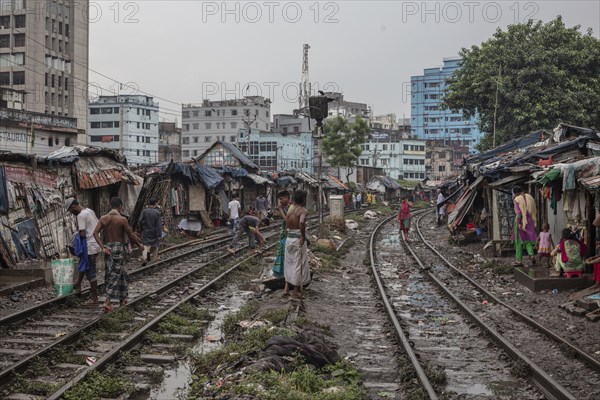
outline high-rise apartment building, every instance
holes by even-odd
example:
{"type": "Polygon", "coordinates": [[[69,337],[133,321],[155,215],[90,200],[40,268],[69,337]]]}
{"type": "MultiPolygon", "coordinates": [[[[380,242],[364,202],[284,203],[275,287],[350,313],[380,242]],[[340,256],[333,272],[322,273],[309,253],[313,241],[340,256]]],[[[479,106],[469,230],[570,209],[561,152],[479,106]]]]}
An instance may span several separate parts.
{"type": "Polygon", "coordinates": [[[423,75],[411,77],[411,129],[412,135],[424,140],[443,140],[449,145],[468,146],[471,152],[476,152],[475,147],[479,142],[482,134],[478,128],[476,118],[464,118],[461,112],[455,113],[443,106],[442,101],[446,86],[447,79],[451,77],[454,72],[460,68],[460,58],[445,58],[443,68],[426,68],[423,75]]]}
{"type": "Polygon", "coordinates": [[[118,96],[100,96],[96,101],[89,103],[89,127],[88,144],[113,149],[118,151],[127,158],[128,164],[135,165],[154,163],[159,162],[159,124],[158,120],[159,108],[158,103],[154,102],[152,97],[141,95],[122,95],[118,96]]]}
{"type": "Polygon", "coordinates": [[[260,96],[250,96],[240,99],[213,101],[205,100],[200,105],[188,104],[182,107],[182,160],[199,156],[216,141],[236,143],[238,137],[238,133],[241,128],[248,128],[269,131],[271,126],[270,100],[260,96]]]}
{"type": "Polygon", "coordinates": [[[40,114],[76,118],[79,131],[78,142],[85,143],[85,131],[87,127],[88,83],[88,43],[89,39],[88,0],[0,0],[0,86],[24,92],[25,96],[23,110],[40,114]]]}

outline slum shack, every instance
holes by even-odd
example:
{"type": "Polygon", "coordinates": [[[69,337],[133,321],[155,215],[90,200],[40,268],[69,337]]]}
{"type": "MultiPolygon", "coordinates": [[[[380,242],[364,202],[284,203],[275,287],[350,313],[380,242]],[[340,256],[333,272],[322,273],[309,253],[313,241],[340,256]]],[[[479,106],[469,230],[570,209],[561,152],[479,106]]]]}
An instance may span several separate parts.
{"type": "Polygon", "coordinates": [[[0,262],[3,268],[12,268],[18,263],[26,261],[45,261],[57,256],[65,249],[68,240],[76,229],[73,217],[64,210],[64,200],[69,197],[75,197],[83,205],[94,210],[98,216],[108,211],[110,198],[119,195],[122,185],[135,185],[139,183],[135,175],[127,168],[125,159],[112,150],[93,147],[77,146],[73,147],[63,147],[43,158],[11,153],[0,154],[0,177],[2,181],[0,185],[0,234],[2,238],[0,245],[0,262]]]}
{"type": "MultiPolygon", "coordinates": [[[[371,192],[377,195],[385,201],[391,202],[396,201],[400,197],[402,193],[402,189],[400,185],[394,180],[387,176],[379,175],[373,177],[366,185],[367,189],[371,192]]],[[[412,189],[409,189],[404,191],[406,193],[411,192],[412,195],[412,189]]]]}
{"type": "Polygon", "coordinates": [[[522,186],[536,201],[537,214],[535,218],[537,229],[544,223],[549,223],[552,237],[559,238],[563,228],[569,226],[580,231],[586,238],[587,244],[596,239],[590,235],[590,223],[587,219],[595,199],[589,186],[587,189],[584,183],[598,173],[593,157],[600,140],[597,133],[591,129],[562,124],[552,131],[541,130],[511,141],[487,152],[483,152],[468,159],[462,178],[464,182],[461,195],[453,212],[449,214],[448,228],[453,231],[464,225],[468,219],[473,219],[474,223],[484,227],[488,232],[488,238],[493,245],[496,253],[513,250],[511,239],[515,216],[514,211],[512,189],[516,184],[522,186]]]}
{"type": "Polygon", "coordinates": [[[213,169],[219,173],[224,179],[223,188],[219,195],[221,210],[219,217],[225,219],[228,203],[234,195],[239,195],[239,199],[243,210],[247,211],[254,206],[255,200],[258,194],[271,195],[267,190],[268,179],[262,178],[258,174],[259,167],[249,158],[240,151],[234,144],[225,142],[217,141],[201,155],[196,160],[199,164],[213,169]]]}
{"type": "Polygon", "coordinates": [[[193,160],[183,162],[162,163],[145,167],[143,186],[139,195],[138,201],[130,219],[132,224],[137,224],[142,211],[146,206],[151,197],[156,198],[162,210],[164,224],[172,231],[177,228],[195,234],[201,232],[203,228],[214,228],[214,221],[218,220],[220,225],[221,206],[219,196],[223,188],[223,179],[215,170],[199,164],[193,160]]]}

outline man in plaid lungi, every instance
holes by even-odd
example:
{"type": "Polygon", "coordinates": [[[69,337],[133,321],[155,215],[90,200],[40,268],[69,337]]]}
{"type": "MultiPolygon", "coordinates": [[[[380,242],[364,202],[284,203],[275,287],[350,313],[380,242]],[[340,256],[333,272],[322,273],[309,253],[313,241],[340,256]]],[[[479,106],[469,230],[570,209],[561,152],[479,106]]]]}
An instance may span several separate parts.
{"type": "Polygon", "coordinates": [[[124,243],[125,235],[129,237],[131,243],[136,244],[139,248],[143,250],[143,245],[139,238],[131,229],[126,218],[121,215],[123,208],[123,203],[120,198],[115,197],[110,200],[111,210],[108,214],[101,217],[94,232],[94,237],[105,254],[105,269],[107,278],[105,283],[106,293],[106,299],[104,305],[105,312],[112,311],[111,300],[118,299],[121,306],[127,303],[128,291],[128,277],[124,267],[124,256],[127,245],[124,243]],[[104,241],[100,239],[100,232],[102,232],[104,241]]]}

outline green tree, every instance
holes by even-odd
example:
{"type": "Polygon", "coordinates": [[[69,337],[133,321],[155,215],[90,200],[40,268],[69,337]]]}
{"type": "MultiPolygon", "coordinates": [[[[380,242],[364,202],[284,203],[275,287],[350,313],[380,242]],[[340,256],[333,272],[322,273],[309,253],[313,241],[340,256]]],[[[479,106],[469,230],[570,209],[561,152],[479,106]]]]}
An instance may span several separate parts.
{"type": "Polygon", "coordinates": [[[351,175],[359,157],[363,150],[361,145],[365,142],[370,129],[366,121],[357,116],[355,123],[349,124],[348,120],[342,116],[338,116],[327,121],[323,128],[324,132],[323,145],[324,154],[331,166],[339,168],[347,168],[346,179],[348,183],[350,174],[351,175]]]}
{"type": "Polygon", "coordinates": [[[492,148],[492,136],[497,94],[496,145],[543,128],[552,129],[561,122],[588,127],[600,128],[600,40],[592,36],[591,29],[586,34],[580,33],[580,26],[567,28],[561,17],[545,24],[539,21],[509,26],[506,31],[498,29],[493,37],[480,45],[461,50],[462,68],[456,71],[449,80],[444,101],[447,106],[456,112],[461,109],[467,118],[479,114],[479,127],[485,134],[479,148],[483,150],[492,148]]]}

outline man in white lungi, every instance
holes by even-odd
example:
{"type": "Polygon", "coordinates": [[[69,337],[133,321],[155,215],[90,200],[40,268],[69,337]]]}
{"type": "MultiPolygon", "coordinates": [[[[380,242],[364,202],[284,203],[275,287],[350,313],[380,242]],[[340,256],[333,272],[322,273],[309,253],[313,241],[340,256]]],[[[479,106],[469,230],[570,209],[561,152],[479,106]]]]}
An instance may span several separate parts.
{"type": "Polygon", "coordinates": [[[307,193],[304,191],[294,191],[293,196],[294,207],[288,214],[286,218],[287,234],[285,253],[284,274],[286,283],[292,291],[291,296],[297,298],[302,298],[302,287],[307,285],[311,281],[307,254],[307,242],[305,234],[306,230],[306,219],[308,212],[305,207],[307,193]]]}

